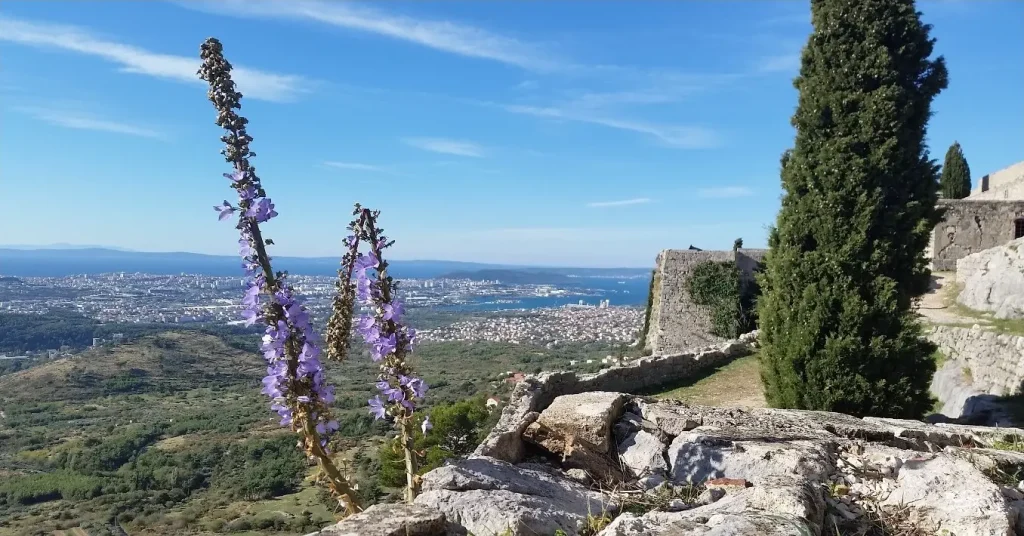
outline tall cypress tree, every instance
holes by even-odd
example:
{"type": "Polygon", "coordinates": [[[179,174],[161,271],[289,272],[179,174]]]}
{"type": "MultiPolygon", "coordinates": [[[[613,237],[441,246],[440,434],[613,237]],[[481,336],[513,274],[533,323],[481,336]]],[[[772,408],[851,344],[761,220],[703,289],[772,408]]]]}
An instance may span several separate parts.
{"type": "Polygon", "coordinates": [[[811,0],[814,30],[803,52],[801,70],[794,83],[799,92],[799,104],[792,121],[797,131],[795,146],[781,157],[784,196],[776,224],[769,236],[770,250],[761,282],[764,293],[758,303],[762,345],[762,376],[768,401],[772,406],[837,411],[855,415],[920,417],[932,407],[928,386],[936,367],[930,356],[935,347],[921,337],[922,331],[911,309],[913,299],[927,291],[930,276],[924,254],[932,229],[941,217],[936,206],[938,167],[928,157],[924,140],[932,99],[948,84],[944,58],[931,59],[934,41],[911,0],[811,0]]]}
{"type": "Polygon", "coordinates": [[[961,199],[970,195],[971,183],[970,170],[961,147],[958,142],[954,142],[947,151],[941,173],[940,186],[944,199],[961,199]]]}

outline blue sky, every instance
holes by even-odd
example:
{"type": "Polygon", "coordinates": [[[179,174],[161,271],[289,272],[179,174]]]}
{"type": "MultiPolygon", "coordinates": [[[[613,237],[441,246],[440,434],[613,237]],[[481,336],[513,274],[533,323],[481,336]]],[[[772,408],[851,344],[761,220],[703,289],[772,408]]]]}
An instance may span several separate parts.
{"type": "MultiPolygon", "coordinates": [[[[262,2],[33,2],[8,0],[0,8],[0,242],[11,244],[100,244],[143,250],[233,254],[234,226],[217,222],[212,206],[230,196],[212,108],[197,77],[198,46],[207,36],[218,36],[236,69],[260,174],[281,215],[266,227],[279,255],[335,256],[354,201],[382,211],[381,224],[396,242],[393,257],[572,266],[651,266],[659,249],[688,247],[727,248],[740,236],[748,247],[762,246],[779,204],[778,159],[794,137],[789,121],[798,97],[791,83],[810,27],[808,2],[376,2],[372,3],[262,2]]],[[[929,135],[933,157],[940,160],[954,139],[962,144],[975,178],[1024,159],[1024,2],[935,0],[919,4],[950,67],[950,87],[936,99],[929,135]]]]}

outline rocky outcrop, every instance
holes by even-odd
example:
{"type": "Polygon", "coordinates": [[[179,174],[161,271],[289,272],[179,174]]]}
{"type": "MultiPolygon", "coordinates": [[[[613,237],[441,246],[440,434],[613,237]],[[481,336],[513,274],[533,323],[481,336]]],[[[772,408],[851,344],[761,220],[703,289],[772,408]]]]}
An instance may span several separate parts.
{"type": "Polygon", "coordinates": [[[337,524],[305,536],[463,536],[467,534],[464,528],[448,523],[443,513],[436,509],[418,505],[398,504],[380,504],[369,507],[365,510],[346,519],[337,524]]]}
{"type": "Polygon", "coordinates": [[[527,378],[517,385],[492,432],[476,449],[475,455],[492,457],[511,462],[518,462],[524,454],[523,434],[543,409],[547,408],[557,396],[596,391],[634,393],[648,392],[666,384],[677,382],[711,367],[718,366],[738,357],[750,354],[755,349],[758,332],[743,334],[739,339],[725,342],[699,351],[639,358],[625,364],[611,367],[594,374],[578,375],[573,372],[548,372],[527,378]]]}
{"type": "Polygon", "coordinates": [[[416,500],[416,504],[433,508],[445,514],[449,520],[459,524],[476,536],[495,535],[553,535],[558,529],[573,536],[587,522],[588,516],[618,511],[619,505],[611,495],[588,489],[567,477],[553,466],[530,464],[516,465],[486,457],[479,457],[460,461],[434,470],[424,476],[423,492],[416,500]]]}
{"type": "Polygon", "coordinates": [[[1004,245],[984,250],[967,256],[956,261],[957,281],[963,288],[957,298],[958,302],[965,306],[978,311],[991,312],[997,319],[1024,318],[1024,238],[1020,238],[1004,245]]]}
{"type": "Polygon", "coordinates": [[[995,536],[1014,535],[1024,494],[1004,477],[1024,470],[1024,454],[989,448],[1024,440],[1024,430],[960,425],[936,425],[895,419],[859,418],[824,412],[703,407],[622,394],[601,392],[556,396],[548,408],[527,414],[521,460],[514,464],[489,457],[473,457],[433,471],[424,476],[424,492],[415,502],[434,508],[475,535],[593,534],[608,536],[742,534],[787,535],[821,534],[823,527],[841,527],[843,534],[855,534],[869,526],[884,526],[893,531],[912,526],[931,533],[995,536]],[[530,430],[540,427],[550,436],[580,438],[555,444],[534,440],[530,430]],[[608,481],[606,463],[618,463],[617,481],[608,481]],[[582,473],[605,476],[588,487],[582,473]],[[599,460],[597,468],[583,466],[583,460],[599,460]],[[572,462],[575,448],[589,453],[572,462]]]}

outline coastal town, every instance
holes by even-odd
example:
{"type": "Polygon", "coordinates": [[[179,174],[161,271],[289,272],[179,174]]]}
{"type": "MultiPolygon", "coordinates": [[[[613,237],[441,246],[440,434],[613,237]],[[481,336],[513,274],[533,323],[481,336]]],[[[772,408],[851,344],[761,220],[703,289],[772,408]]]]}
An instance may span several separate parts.
{"type": "Polygon", "coordinates": [[[455,322],[448,326],[418,332],[420,339],[428,341],[480,340],[505,342],[517,344],[538,344],[551,348],[563,343],[596,342],[613,344],[620,343],[634,344],[643,320],[643,310],[636,307],[589,307],[576,304],[560,307],[498,313],[479,318],[455,322]]]}
{"type": "MultiPolygon", "coordinates": [[[[568,343],[589,343],[628,344],[634,342],[642,321],[642,308],[638,305],[615,304],[597,290],[546,284],[510,284],[494,280],[442,279],[406,279],[400,281],[399,296],[411,314],[422,312],[440,313],[440,319],[420,330],[420,340],[426,342],[485,340],[552,346],[568,343]]],[[[240,278],[193,274],[163,275],[118,272],[60,277],[0,277],[0,313],[42,313],[57,311],[73,312],[108,324],[241,325],[239,297],[245,282],[240,278]]],[[[335,277],[292,275],[290,279],[316,322],[325,322],[330,314],[335,288],[335,277]]]]}

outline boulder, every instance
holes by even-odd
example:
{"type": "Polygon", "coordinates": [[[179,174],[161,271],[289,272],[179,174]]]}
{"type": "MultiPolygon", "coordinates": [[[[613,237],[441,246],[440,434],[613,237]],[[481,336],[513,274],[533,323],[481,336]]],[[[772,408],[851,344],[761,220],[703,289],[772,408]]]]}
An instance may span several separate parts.
{"type": "Polygon", "coordinates": [[[640,430],[629,435],[617,444],[618,457],[622,465],[630,471],[634,477],[640,478],[650,475],[666,475],[669,467],[665,457],[666,445],[654,435],[644,430],[640,430]]]}
{"type": "Polygon", "coordinates": [[[699,429],[677,437],[668,448],[668,455],[672,480],[681,483],[703,484],[710,479],[742,479],[754,485],[760,485],[792,480],[820,483],[827,477],[829,463],[825,445],[816,442],[796,440],[788,441],[774,441],[769,438],[736,441],[732,438],[736,435],[712,429],[699,429]]]}
{"type": "Polygon", "coordinates": [[[622,480],[623,475],[620,467],[609,455],[595,451],[591,443],[563,433],[538,422],[534,422],[523,432],[523,438],[527,441],[541,447],[549,453],[556,455],[563,468],[585,471],[588,475],[594,479],[611,483],[622,480]]]}
{"type": "Polygon", "coordinates": [[[613,425],[623,415],[624,409],[625,395],[619,393],[597,392],[588,392],[578,394],[558,396],[547,408],[543,410],[537,420],[539,424],[584,444],[595,453],[608,454],[611,450],[613,425]]]}
{"type": "Polygon", "coordinates": [[[974,310],[992,312],[996,318],[1008,319],[1024,318],[1024,238],[1020,238],[1006,244],[975,253],[958,260],[956,264],[957,282],[964,287],[956,299],[959,303],[974,310]]]}
{"type": "Polygon", "coordinates": [[[379,504],[371,506],[362,512],[351,516],[335,525],[327,527],[318,532],[306,536],[452,536],[459,533],[466,534],[455,527],[449,527],[444,513],[436,509],[420,505],[401,504],[379,504]]]}
{"type": "Polygon", "coordinates": [[[548,535],[560,530],[571,536],[577,534],[589,515],[618,512],[619,505],[607,495],[587,489],[575,482],[547,471],[517,466],[491,458],[475,457],[438,468],[424,475],[422,491],[415,504],[433,508],[444,513],[450,521],[465,527],[471,534],[482,535],[501,534],[509,536],[548,535]]]}

